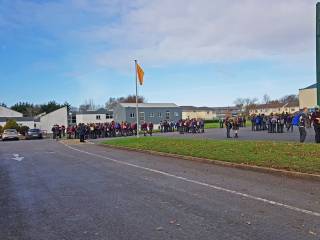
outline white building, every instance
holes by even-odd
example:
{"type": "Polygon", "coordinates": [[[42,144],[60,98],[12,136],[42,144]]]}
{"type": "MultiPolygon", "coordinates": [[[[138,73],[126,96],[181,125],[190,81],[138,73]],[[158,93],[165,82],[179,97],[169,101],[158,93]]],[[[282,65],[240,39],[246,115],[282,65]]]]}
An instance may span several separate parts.
{"type": "Polygon", "coordinates": [[[97,110],[89,110],[76,113],[75,112],[76,120],[76,124],[82,123],[86,124],[97,123],[101,123],[112,122],[113,120],[113,111],[108,111],[107,109],[101,108],[97,110]]]}
{"type": "Polygon", "coordinates": [[[268,116],[272,114],[278,114],[287,113],[292,114],[299,111],[299,104],[294,102],[290,103],[285,103],[273,102],[275,103],[260,104],[253,106],[250,108],[249,113],[250,115],[254,115],[263,114],[268,116]]]}
{"type": "Polygon", "coordinates": [[[47,132],[48,133],[52,133],[51,128],[55,125],[63,126],[67,127],[68,125],[68,114],[67,107],[64,107],[44,115],[40,117],[40,126],[39,128],[43,131],[47,132]]]}
{"type": "Polygon", "coordinates": [[[193,119],[193,118],[197,119],[212,120],[218,118],[223,118],[228,114],[230,114],[235,115],[240,113],[240,108],[234,106],[228,107],[205,107],[185,106],[180,106],[182,110],[182,119],[193,119]]]}
{"type": "Polygon", "coordinates": [[[8,108],[1,106],[0,107],[0,117],[23,117],[23,114],[8,108]]]}
{"type": "Polygon", "coordinates": [[[48,114],[41,114],[40,116],[34,117],[23,117],[23,114],[4,107],[0,107],[0,126],[4,126],[8,120],[15,120],[19,125],[23,126],[27,126],[30,128],[38,128],[47,133],[52,133],[51,129],[52,129],[53,125],[57,124],[61,126],[63,125],[67,127],[68,125],[67,111],[67,107],[64,107],[52,112],[48,114]]]}
{"type": "Polygon", "coordinates": [[[313,84],[305,88],[299,89],[299,103],[300,109],[303,109],[305,107],[309,108],[314,108],[317,104],[317,84],[313,84]]]}

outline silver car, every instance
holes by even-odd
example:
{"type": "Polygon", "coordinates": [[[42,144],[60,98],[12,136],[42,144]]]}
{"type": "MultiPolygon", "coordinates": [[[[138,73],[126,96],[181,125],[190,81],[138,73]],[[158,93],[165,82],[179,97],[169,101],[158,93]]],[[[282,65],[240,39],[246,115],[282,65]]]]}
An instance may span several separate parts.
{"type": "Polygon", "coordinates": [[[16,129],[5,129],[2,135],[2,139],[3,141],[8,140],[19,140],[19,138],[18,133],[16,129]]]}

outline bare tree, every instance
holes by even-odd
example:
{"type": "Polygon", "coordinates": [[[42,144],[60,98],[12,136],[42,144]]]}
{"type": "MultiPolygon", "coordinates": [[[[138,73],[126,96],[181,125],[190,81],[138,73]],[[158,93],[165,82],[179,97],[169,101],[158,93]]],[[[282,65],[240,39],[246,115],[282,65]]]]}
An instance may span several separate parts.
{"type": "Polygon", "coordinates": [[[265,94],[264,94],[262,99],[262,103],[267,104],[271,101],[271,99],[269,95],[265,94]]]}
{"type": "MultiPolygon", "coordinates": [[[[110,97],[108,101],[106,103],[106,108],[109,109],[113,109],[116,104],[121,103],[135,103],[136,101],[136,96],[134,95],[129,95],[125,97],[117,97],[119,98],[110,97]]],[[[138,96],[138,103],[142,103],[146,102],[146,99],[142,96],[138,96]]]]}
{"type": "Polygon", "coordinates": [[[287,95],[279,99],[279,102],[283,103],[287,103],[291,102],[294,103],[298,103],[299,101],[299,99],[297,95],[293,94],[289,95],[287,95]]]}
{"type": "Polygon", "coordinates": [[[254,106],[255,106],[256,102],[257,104],[258,99],[256,98],[237,98],[234,102],[235,105],[241,109],[241,111],[243,111],[247,113],[248,113],[249,109],[254,106]]]}
{"type": "Polygon", "coordinates": [[[97,109],[98,108],[94,103],[93,99],[87,99],[89,100],[85,100],[85,102],[79,106],[79,111],[93,111],[97,109]]]}

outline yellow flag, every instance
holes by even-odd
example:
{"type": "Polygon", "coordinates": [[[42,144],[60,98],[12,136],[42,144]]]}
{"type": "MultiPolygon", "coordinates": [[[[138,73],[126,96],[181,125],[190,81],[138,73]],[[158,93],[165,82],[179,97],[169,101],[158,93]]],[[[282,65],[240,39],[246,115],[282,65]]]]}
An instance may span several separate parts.
{"type": "Polygon", "coordinates": [[[139,64],[137,64],[136,67],[138,78],[140,85],[143,85],[144,81],[144,78],[143,80],[144,76],[144,72],[142,68],[141,68],[139,64]]]}

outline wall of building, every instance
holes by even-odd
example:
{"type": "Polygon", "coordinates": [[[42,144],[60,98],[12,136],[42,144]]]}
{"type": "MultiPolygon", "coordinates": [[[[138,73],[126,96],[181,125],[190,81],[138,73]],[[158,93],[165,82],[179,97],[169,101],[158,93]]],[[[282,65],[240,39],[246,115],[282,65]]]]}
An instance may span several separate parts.
{"type": "Polygon", "coordinates": [[[113,110],[113,114],[114,120],[115,122],[119,122],[119,123],[123,121],[127,121],[126,116],[125,108],[123,107],[119,104],[115,106],[113,110]]]}
{"type": "Polygon", "coordinates": [[[45,115],[40,118],[40,126],[41,130],[45,131],[48,133],[52,133],[51,128],[56,124],[60,125],[60,126],[64,125],[66,128],[68,125],[67,107],[64,107],[55,111],[45,115]]]}
{"type": "MultiPolygon", "coordinates": [[[[159,124],[161,120],[162,121],[166,121],[164,120],[177,122],[178,121],[182,118],[182,110],[178,107],[176,108],[139,108],[139,122],[141,123],[142,121],[151,122],[155,124],[159,124]],[[142,118],[143,114],[141,113],[144,113],[144,118],[142,118]],[[168,111],[169,115],[166,115],[168,111]]],[[[129,108],[125,108],[125,121],[132,123],[132,122],[136,122],[136,110],[135,108],[127,107],[129,108]],[[131,113],[133,113],[135,117],[131,117],[131,113]]]]}
{"type": "Polygon", "coordinates": [[[309,89],[300,89],[299,92],[299,105],[300,109],[304,108],[305,107],[310,108],[314,108],[317,104],[317,93],[316,88],[313,88],[309,89]]]}
{"type": "Polygon", "coordinates": [[[76,122],[77,124],[82,123],[86,124],[95,123],[102,123],[111,122],[114,120],[111,118],[106,119],[106,114],[77,114],[76,117],[76,122]]]}
{"type": "Polygon", "coordinates": [[[23,114],[12,110],[4,107],[0,106],[0,117],[23,117],[23,114]]]}
{"type": "Polygon", "coordinates": [[[212,111],[198,110],[183,110],[182,113],[182,119],[185,119],[190,118],[188,119],[196,118],[196,119],[200,118],[206,120],[211,120],[217,117],[217,116],[216,112],[212,111]]]}

